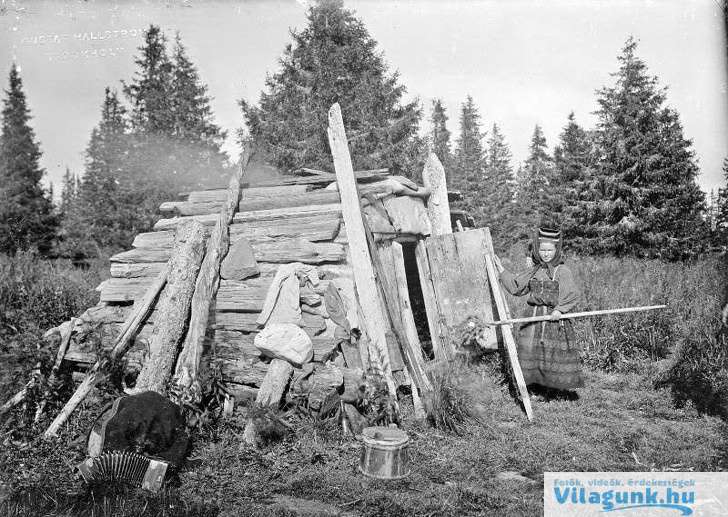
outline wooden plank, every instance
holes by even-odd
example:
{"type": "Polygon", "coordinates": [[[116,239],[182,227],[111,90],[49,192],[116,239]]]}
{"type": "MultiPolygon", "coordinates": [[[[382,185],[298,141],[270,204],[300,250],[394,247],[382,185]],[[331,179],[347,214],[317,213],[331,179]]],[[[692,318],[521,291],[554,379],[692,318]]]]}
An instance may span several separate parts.
{"type": "Polygon", "coordinates": [[[129,263],[116,262],[112,262],[110,266],[110,273],[112,278],[130,278],[153,277],[157,276],[160,272],[164,270],[166,266],[166,262],[129,263]]]}
{"type": "MultiPolygon", "coordinates": [[[[349,253],[354,273],[356,288],[364,318],[367,333],[382,362],[381,369],[387,384],[390,396],[395,404],[397,399],[396,390],[393,379],[385,333],[386,325],[379,299],[373,268],[365,234],[356,182],[349,152],[340,106],[335,103],[328,112],[328,138],[333,157],[339,191],[341,195],[341,207],[349,241],[349,253]]],[[[370,353],[370,363],[377,356],[370,353]]]]}
{"type": "Polygon", "coordinates": [[[444,328],[444,323],[435,293],[429,261],[427,255],[425,240],[423,239],[418,241],[415,249],[415,255],[418,268],[418,274],[424,303],[435,361],[445,361],[450,358],[452,349],[449,345],[446,345],[446,336],[444,328]]]}
{"type": "Polygon", "coordinates": [[[429,154],[422,173],[424,186],[430,190],[430,195],[427,201],[427,212],[428,218],[431,223],[433,235],[439,235],[452,233],[452,229],[451,222],[445,171],[440,161],[434,152],[429,154]]]}
{"type": "MultiPolygon", "coordinates": [[[[216,357],[223,359],[237,359],[240,357],[257,357],[261,355],[260,351],[254,346],[254,338],[257,332],[243,332],[224,330],[215,330],[213,336],[216,357]]],[[[330,357],[334,350],[335,346],[333,336],[322,334],[311,338],[313,349],[313,361],[318,362],[324,362],[330,357]]]]}
{"type": "Polygon", "coordinates": [[[134,249],[116,254],[109,258],[110,262],[127,263],[139,263],[164,262],[168,261],[171,255],[171,246],[164,248],[144,248],[134,249]]]}
{"type": "Polygon", "coordinates": [[[258,387],[260,386],[267,372],[269,367],[268,363],[261,361],[252,362],[245,359],[240,359],[236,361],[214,361],[220,365],[223,381],[248,385],[258,387]]]}
{"type": "Polygon", "coordinates": [[[403,351],[408,362],[409,369],[417,387],[423,395],[427,394],[432,392],[432,386],[425,373],[423,362],[422,349],[416,327],[409,297],[409,292],[402,248],[401,244],[393,241],[390,246],[393,262],[395,285],[398,290],[399,312],[405,337],[403,344],[403,351]]]}
{"type": "MultiPolygon", "coordinates": [[[[240,196],[240,186],[250,159],[250,149],[246,146],[244,150],[240,168],[232,176],[229,183],[227,199],[220,209],[217,221],[208,240],[204,257],[196,281],[191,303],[189,321],[182,348],[178,356],[172,381],[174,386],[173,399],[177,402],[185,401],[197,404],[201,402],[202,388],[199,378],[199,369],[209,317],[210,309],[218,290],[221,262],[228,252],[230,243],[228,229],[238,205],[240,196]]],[[[248,265],[253,271],[258,272],[255,260],[251,258],[248,265]]],[[[242,237],[242,243],[247,241],[242,237]]]]}
{"type": "MultiPolygon", "coordinates": [[[[341,210],[340,202],[318,205],[311,205],[244,212],[239,212],[234,215],[233,223],[248,223],[262,221],[275,221],[280,222],[281,220],[294,219],[304,216],[334,214],[339,214],[341,210]]],[[[206,214],[202,215],[188,216],[161,219],[156,222],[153,228],[156,231],[170,230],[190,220],[195,220],[206,226],[211,226],[215,224],[218,218],[217,214],[206,214]]]]}
{"type": "MultiPolygon", "coordinates": [[[[451,346],[450,352],[454,352],[456,329],[460,328],[471,316],[477,318],[482,322],[493,320],[494,308],[490,293],[483,287],[489,285],[485,261],[484,243],[485,235],[483,229],[429,237],[425,242],[431,271],[438,273],[431,275],[439,312],[445,324],[440,326],[445,346],[451,346]]],[[[485,327],[483,339],[486,348],[497,349],[497,338],[494,327],[485,327]]]]}
{"type": "MultiPolygon", "coordinates": [[[[501,290],[498,277],[493,259],[493,255],[489,251],[493,249],[492,240],[489,229],[485,228],[484,230],[475,230],[483,233],[482,248],[482,253],[484,254],[489,282],[498,312],[499,319],[509,319],[509,313],[506,300],[501,290]]],[[[533,420],[533,415],[528,392],[518,358],[517,351],[517,347],[512,332],[512,327],[508,325],[501,326],[501,331],[518,389],[529,421],[533,420]]],[[[466,235],[474,231],[470,231],[461,233],[466,235]]]]}
{"type": "MultiPolygon", "coordinates": [[[[323,189],[299,194],[262,197],[241,200],[238,206],[238,212],[248,212],[297,207],[312,205],[333,204],[341,202],[338,192],[323,189]]],[[[218,213],[223,203],[222,201],[204,202],[187,202],[166,202],[161,204],[159,208],[160,212],[178,216],[191,216],[218,213]]]]}
{"type": "MultiPolygon", "coordinates": [[[[248,200],[264,198],[275,198],[301,194],[307,192],[309,185],[277,185],[279,186],[257,187],[248,187],[244,188],[241,194],[241,200],[248,200]]],[[[195,191],[190,193],[187,200],[190,203],[199,203],[214,202],[221,203],[225,201],[227,197],[227,189],[212,189],[203,191],[195,191]]]]}
{"type": "Polygon", "coordinates": [[[246,332],[254,332],[260,329],[256,321],[260,313],[240,312],[234,312],[216,311],[213,318],[210,323],[212,329],[230,330],[246,332]]]}
{"type": "Polygon", "coordinates": [[[243,281],[225,280],[221,280],[219,289],[217,295],[215,306],[217,311],[254,312],[260,312],[262,308],[265,297],[274,277],[270,275],[247,279],[243,281]]]}
{"type": "MultiPolygon", "coordinates": [[[[246,223],[235,223],[230,226],[230,238],[234,240],[241,237],[246,237],[251,243],[261,239],[274,238],[302,238],[312,241],[329,241],[335,238],[339,231],[341,216],[337,213],[324,213],[326,214],[303,215],[299,217],[281,220],[257,221],[246,223]]],[[[171,231],[138,233],[131,245],[136,248],[160,248],[171,247],[173,237],[171,231]]]]}

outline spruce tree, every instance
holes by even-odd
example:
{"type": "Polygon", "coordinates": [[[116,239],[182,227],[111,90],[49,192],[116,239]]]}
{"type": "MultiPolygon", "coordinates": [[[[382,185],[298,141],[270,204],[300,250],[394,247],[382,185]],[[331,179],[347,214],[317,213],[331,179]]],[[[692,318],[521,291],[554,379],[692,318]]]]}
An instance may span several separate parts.
{"type": "Polygon", "coordinates": [[[258,106],[241,99],[240,104],[250,134],[259,146],[268,153],[271,163],[286,171],[304,167],[333,170],[326,129],[328,109],[337,101],[341,107],[355,169],[387,167],[396,172],[411,176],[420,170],[425,147],[417,134],[421,111],[416,102],[402,103],[405,87],[399,83],[398,73],[389,71],[376,42],[353,12],[344,8],[342,0],[320,0],[311,6],[307,14],[307,24],[303,31],[292,31],[293,43],[287,45],[279,62],[279,70],[267,79],[265,91],[261,93],[258,106]]]}
{"type": "Polygon", "coordinates": [[[455,204],[457,207],[465,210],[474,217],[477,226],[482,226],[484,219],[484,198],[488,187],[485,183],[486,156],[483,147],[483,140],[485,136],[481,130],[479,113],[471,96],[468,96],[461,107],[460,122],[460,133],[456,143],[456,147],[454,155],[454,172],[450,183],[454,190],[459,190],[463,196],[463,200],[455,204]]]}
{"type": "Polygon", "coordinates": [[[547,143],[541,127],[536,125],[533,132],[529,149],[529,155],[523,165],[517,187],[517,202],[522,231],[525,231],[541,223],[544,218],[551,219],[552,214],[548,213],[549,186],[553,172],[553,161],[547,152],[547,143]]]}
{"type": "Polygon", "coordinates": [[[707,234],[704,220],[705,196],[696,183],[698,172],[691,141],[685,138],[677,112],[666,106],[666,88],[659,87],[657,78],[648,74],[646,65],[636,54],[637,42],[630,37],[618,58],[620,66],[614,76],[616,85],[598,90],[598,122],[595,134],[600,158],[596,181],[604,198],[591,213],[598,241],[594,247],[618,254],[631,254],[639,256],[659,256],[670,259],[689,256],[702,249],[707,234]]]}
{"type": "Polygon", "coordinates": [[[450,144],[450,132],[447,128],[447,117],[445,108],[442,103],[441,99],[435,99],[432,103],[432,109],[431,120],[432,130],[430,138],[430,142],[432,150],[438,157],[443,165],[447,174],[452,164],[452,154],[450,144]]]}
{"type": "Polygon", "coordinates": [[[39,165],[41,152],[33,130],[29,124],[31,117],[17,66],[13,63],[9,75],[9,88],[5,91],[6,97],[3,101],[2,120],[2,131],[0,135],[0,252],[14,254],[17,250],[36,249],[43,253],[48,252],[56,233],[57,222],[53,209],[52,201],[41,185],[41,180],[45,172],[39,165]]]}
{"type": "Polygon", "coordinates": [[[482,209],[483,224],[489,226],[493,232],[495,241],[505,249],[517,239],[516,229],[513,223],[514,214],[513,171],[511,163],[512,156],[508,145],[498,125],[494,123],[490,135],[487,139],[484,188],[483,190],[482,209]]]}
{"type": "Polygon", "coordinates": [[[78,192],[78,178],[76,174],[71,173],[71,172],[67,166],[64,174],[59,209],[59,216],[62,223],[63,220],[70,211],[73,205],[75,204],[78,192]]]}
{"type": "Polygon", "coordinates": [[[724,186],[719,188],[715,203],[715,211],[714,222],[715,228],[714,232],[715,236],[714,240],[715,244],[724,248],[728,247],[728,157],[723,161],[724,186]]]}
{"type": "Polygon", "coordinates": [[[568,116],[567,124],[561,132],[559,145],[554,148],[554,166],[550,181],[546,203],[547,210],[561,226],[567,247],[582,249],[582,230],[585,217],[582,213],[587,181],[593,174],[594,152],[590,134],[577,123],[573,111],[568,116]]]}
{"type": "Polygon", "coordinates": [[[172,104],[172,86],[173,68],[166,49],[166,39],[159,26],[151,25],[149,29],[144,33],[144,45],[138,48],[141,54],[135,61],[138,68],[134,78],[128,84],[123,82],[123,91],[131,105],[131,125],[134,132],[171,134],[174,130],[174,112],[172,104]]]}

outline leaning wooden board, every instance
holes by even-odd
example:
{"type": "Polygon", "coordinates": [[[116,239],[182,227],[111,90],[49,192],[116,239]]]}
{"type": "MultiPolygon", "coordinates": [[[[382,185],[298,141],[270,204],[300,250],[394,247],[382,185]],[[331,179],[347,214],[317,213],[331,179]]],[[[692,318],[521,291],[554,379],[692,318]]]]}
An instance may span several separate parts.
{"type": "MultiPolygon", "coordinates": [[[[448,343],[455,343],[457,339],[457,329],[470,317],[478,318],[482,322],[491,321],[495,318],[494,305],[490,292],[485,258],[486,236],[484,228],[470,231],[431,236],[425,242],[437,307],[426,307],[429,313],[432,309],[435,314],[439,313],[444,323],[441,329],[442,338],[448,343]]],[[[488,326],[483,337],[484,348],[497,349],[497,336],[494,328],[488,326]]]]}

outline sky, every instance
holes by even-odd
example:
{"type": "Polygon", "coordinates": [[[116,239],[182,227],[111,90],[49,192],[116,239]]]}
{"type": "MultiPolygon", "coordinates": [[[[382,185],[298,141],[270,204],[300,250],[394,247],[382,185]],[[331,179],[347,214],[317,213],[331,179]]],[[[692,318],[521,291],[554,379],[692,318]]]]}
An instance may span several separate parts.
{"type": "MultiPolygon", "coordinates": [[[[551,151],[572,110],[580,124],[590,128],[595,122],[596,90],[612,83],[619,53],[630,34],[640,42],[637,53],[668,90],[667,103],[679,112],[686,137],[692,139],[701,170],[699,185],[706,191],[725,185],[720,167],[728,152],[728,87],[725,37],[719,0],[604,0],[390,1],[363,0],[344,2],[363,20],[392,70],[397,70],[410,98],[418,98],[424,109],[423,130],[427,130],[432,99],[441,97],[447,109],[454,140],[458,130],[458,112],[467,95],[472,95],[486,129],[498,123],[514,155],[514,168],[527,157],[528,146],[535,124],[541,124],[551,151]]],[[[143,40],[142,31],[152,23],[160,25],[171,41],[177,31],[210,91],[216,122],[229,132],[224,150],[237,159],[236,130],[244,124],[237,100],[258,101],[267,74],[273,73],[293,28],[304,28],[307,0],[217,0],[0,0],[0,77],[5,91],[11,62],[19,64],[36,136],[43,152],[42,163],[58,193],[65,167],[82,174],[83,154],[93,127],[98,123],[105,86],[121,89],[121,80],[131,80],[135,70],[134,59],[143,40]]]]}

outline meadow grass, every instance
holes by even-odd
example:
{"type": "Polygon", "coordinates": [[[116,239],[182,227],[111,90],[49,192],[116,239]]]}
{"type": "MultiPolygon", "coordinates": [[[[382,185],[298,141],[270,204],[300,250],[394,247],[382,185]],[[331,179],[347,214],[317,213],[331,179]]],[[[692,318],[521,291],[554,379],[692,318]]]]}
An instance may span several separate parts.
{"type": "MultiPolygon", "coordinates": [[[[357,471],[361,442],[340,435],[335,421],[308,422],[281,441],[259,450],[241,446],[240,436],[246,420],[241,413],[197,432],[191,456],[195,462],[155,496],[132,488],[89,488],[71,474],[71,467],[84,457],[85,433],[109,394],[102,392],[88,399],[62,430],[58,441],[45,442],[38,437],[43,425],[26,429],[12,428],[13,417],[2,428],[0,455],[0,515],[172,515],[294,515],[276,501],[282,496],[316,502],[343,515],[541,515],[544,471],[728,471],[728,425],[718,418],[701,413],[689,398],[676,408],[669,389],[655,389],[655,381],[688,339],[697,340],[717,329],[718,306],[725,288],[724,267],[718,258],[684,264],[605,257],[568,260],[585,294],[586,309],[667,303],[668,311],[584,320],[576,326],[585,347],[587,384],[576,401],[533,399],[535,421],[529,424],[504,381],[498,355],[444,377],[449,392],[442,405],[468,400],[469,414],[458,420],[457,429],[438,429],[412,419],[408,398],[403,399],[404,427],[411,438],[411,475],[405,480],[388,482],[367,479],[357,471]],[[504,470],[523,474],[522,480],[497,478],[504,470]]],[[[46,263],[27,256],[0,259],[0,302],[3,310],[14,311],[2,319],[2,361],[0,365],[0,385],[8,396],[23,384],[38,354],[54,355],[55,351],[36,347],[44,330],[80,313],[96,301],[95,285],[104,277],[106,264],[82,272],[63,262],[46,263]]],[[[726,371],[715,359],[719,349],[704,361],[726,371]]],[[[524,300],[511,299],[515,315],[524,300]]],[[[516,270],[518,257],[511,257],[511,264],[516,270]]]]}

